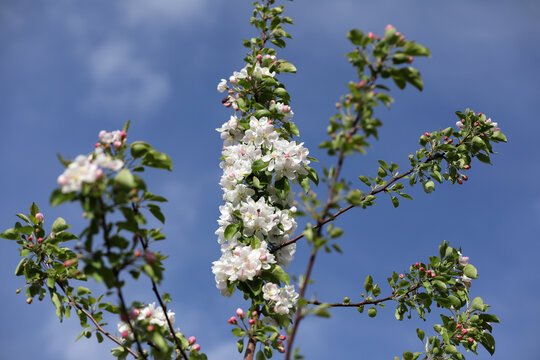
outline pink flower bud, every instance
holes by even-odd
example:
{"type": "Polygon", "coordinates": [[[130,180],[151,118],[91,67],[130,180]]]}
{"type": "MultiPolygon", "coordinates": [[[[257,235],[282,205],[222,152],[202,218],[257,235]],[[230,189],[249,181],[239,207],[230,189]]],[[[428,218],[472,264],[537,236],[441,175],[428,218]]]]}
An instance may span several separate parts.
{"type": "Polygon", "coordinates": [[[461,335],[457,335],[457,339],[460,340],[464,337],[461,335]]]}
{"type": "Polygon", "coordinates": [[[436,273],[434,272],[433,271],[431,275],[433,279],[434,278],[436,277],[436,273]]]}
{"type": "Polygon", "coordinates": [[[200,349],[200,345],[198,344],[194,344],[191,349],[191,351],[196,352],[198,352],[200,349]]]}
{"type": "Polygon", "coordinates": [[[230,324],[237,324],[237,320],[236,317],[233,316],[231,317],[226,321],[230,324]]]}
{"type": "Polygon", "coordinates": [[[458,323],[456,326],[457,330],[458,329],[462,328],[462,324],[458,323]]]}
{"type": "Polygon", "coordinates": [[[285,351],[284,347],[279,347],[278,350],[280,353],[284,353],[285,351]]]}
{"type": "Polygon", "coordinates": [[[375,37],[373,33],[372,32],[368,32],[368,37],[373,40],[375,37]]]}
{"type": "Polygon", "coordinates": [[[419,268],[420,264],[417,262],[414,264],[415,268],[419,268]]]}
{"type": "Polygon", "coordinates": [[[284,105],[282,109],[282,111],[285,115],[286,114],[290,113],[291,109],[290,106],[286,105],[284,105]]]}
{"type": "Polygon", "coordinates": [[[461,332],[463,335],[467,334],[468,332],[468,330],[466,329],[462,329],[461,332]]]}
{"type": "Polygon", "coordinates": [[[135,258],[136,257],[140,257],[141,255],[141,251],[140,250],[136,250],[134,253],[135,258]]]}
{"type": "Polygon", "coordinates": [[[127,134],[126,132],[122,130],[121,132],[120,130],[120,136],[122,139],[126,138],[127,134]]]}
{"type": "Polygon", "coordinates": [[[125,339],[126,338],[129,336],[129,332],[128,331],[124,331],[121,333],[121,337],[125,339]]]}
{"type": "Polygon", "coordinates": [[[233,85],[237,85],[239,83],[238,78],[234,76],[230,76],[229,78],[229,82],[233,85]]]}
{"type": "Polygon", "coordinates": [[[145,259],[147,263],[151,265],[155,263],[156,262],[156,258],[154,254],[150,251],[148,249],[145,253],[145,259]]]}
{"type": "Polygon", "coordinates": [[[101,147],[101,143],[98,142],[94,144],[95,148],[97,148],[101,147]]]}
{"type": "Polygon", "coordinates": [[[468,340],[469,343],[473,343],[474,341],[475,340],[471,337],[469,337],[468,340]]]}
{"type": "Polygon", "coordinates": [[[225,105],[224,106],[228,108],[232,106],[232,103],[228,102],[227,102],[223,104],[225,105]]]}
{"type": "Polygon", "coordinates": [[[41,222],[44,220],[44,215],[41,213],[37,213],[35,216],[36,219],[41,222]]]}
{"type": "Polygon", "coordinates": [[[31,304],[33,300],[32,298],[27,298],[26,301],[27,304],[31,304]]]}
{"type": "Polygon", "coordinates": [[[286,340],[287,336],[286,338],[286,335],[281,335],[280,334],[279,339],[283,341],[286,340]]]}
{"type": "Polygon", "coordinates": [[[399,278],[403,279],[404,278],[404,274],[399,274],[399,278]]]}
{"type": "Polygon", "coordinates": [[[256,320],[254,319],[249,319],[248,322],[250,325],[254,325],[256,322],[256,320]]]}
{"type": "Polygon", "coordinates": [[[243,319],[245,316],[245,312],[240,308],[239,307],[236,311],[236,315],[241,319],[243,319]]]}
{"type": "Polygon", "coordinates": [[[28,241],[30,241],[30,243],[33,239],[32,235],[31,235],[29,236],[28,237],[28,241]]]}
{"type": "Polygon", "coordinates": [[[154,325],[150,324],[147,328],[148,332],[153,332],[155,329],[154,325]]]}
{"type": "Polygon", "coordinates": [[[122,142],[118,140],[113,143],[113,144],[115,148],[120,148],[122,146],[122,142]]]}
{"type": "Polygon", "coordinates": [[[60,186],[64,186],[68,184],[69,180],[65,175],[61,175],[57,178],[57,182],[60,186]]]}
{"type": "Polygon", "coordinates": [[[471,166],[469,165],[464,165],[464,167],[463,168],[467,170],[471,168],[471,166]]]}
{"type": "Polygon", "coordinates": [[[469,257],[465,257],[461,256],[459,258],[459,263],[464,266],[468,264],[469,262],[469,257]]]}
{"type": "Polygon", "coordinates": [[[263,254],[263,256],[262,254],[259,258],[260,261],[266,261],[267,260],[267,256],[263,254]]]}
{"type": "Polygon", "coordinates": [[[256,317],[258,313],[256,312],[258,311],[253,311],[252,313],[252,317],[256,317]]]}
{"type": "Polygon", "coordinates": [[[43,238],[39,237],[41,238],[38,238],[37,242],[40,243],[42,243],[44,241],[43,238]]]}
{"type": "Polygon", "coordinates": [[[393,28],[394,27],[390,24],[388,24],[385,28],[385,30],[389,30],[393,28]]]}
{"type": "Polygon", "coordinates": [[[414,59],[412,58],[414,57],[410,56],[408,58],[408,63],[412,63],[414,59]]]}
{"type": "Polygon", "coordinates": [[[132,320],[133,319],[137,318],[140,313],[140,310],[138,309],[132,309],[134,310],[130,311],[129,316],[132,320]]]}
{"type": "Polygon", "coordinates": [[[196,337],[194,336],[192,336],[188,338],[188,342],[191,346],[192,345],[196,342],[196,337]]]}

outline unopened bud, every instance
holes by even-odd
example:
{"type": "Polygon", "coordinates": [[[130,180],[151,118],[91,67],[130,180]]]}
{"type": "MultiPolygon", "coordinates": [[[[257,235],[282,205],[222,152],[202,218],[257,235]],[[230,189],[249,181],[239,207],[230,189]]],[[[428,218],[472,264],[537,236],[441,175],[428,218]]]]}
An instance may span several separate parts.
{"type": "Polygon", "coordinates": [[[26,301],[27,304],[31,304],[33,300],[32,298],[27,298],[26,301]]]}
{"type": "Polygon", "coordinates": [[[239,307],[236,311],[236,315],[241,319],[243,319],[245,316],[245,312],[240,308],[239,307]]]}
{"type": "Polygon", "coordinates": [[[44,215],[41,213],[37,213],[35,216],[35,217],[39,222],[43,222],[44,219],[44,215]]]}
{"type": "Polygon", "coordinates": [[[192,345],[196,342],[196,337],[194,336],[192,336],[188,338],[188,342],[191,346],[192,345]]]}
{"type": "Polygon", "coordinates": [[[145,259],[147,263],[151,265],[155,263],[156,261],[156,259],[155,254],[148,250],[145,253],[145,259]]]}
{"type": "Polygon", "coordinates": [[[39,237],[41,238],[38,238],[37,242],[40,243],[42,243],[44,241],[43,238],[39,237]]]}
{"type": "Polygon", "coordinates": [[[368,32],[368,37],[372,40],[374,40],[375,37],[373,33],[372,32],[368,32]]]}
{"type": "Polygon", "coordinates": [[[129,332],[128,331],[124,331],[121,333],[121,337],[125,339],[126,338],[129,336],[129,332]]]}
{"type": "Polygon", "coordinates": [[[403,279],[404,278],[404,274],[399,274],[399,278],[403,279]]]}
{"type": "Polygon", "coordinates": [[[464,266],[468,264],[470,259],[468,258],[470,257],[466,257],[460,256],[459,261],[460,265],[464,266]]]}
{"type": "Polygon", "coordinates": [[[388,24],[385,28],[385,30],[389,30],[393,28],[394,27],[390,24],[388,24]]]}
{"type": "Polygon", "coordinates": [[[122,146],[122,142],[118,140],[113,143],[113,144],[115,148],[120,148],[122,146]]]}
{"type": "Polygon", "coordinates": [[[408,63],[412,63],[414,59],[412,58],[414,57],[410,56],[408,58],[408,63]]]}
{"type": "Polygon", "coordinates": [[[279,336],[279,339],[283,341],[286,340],[287,336],[286,338],[286,335],[283,335],[283,334],[279,336]]]}
{"type": "Polygon", "coordinates": [[[226,321],[230,324],[237,324],[237,319],[233,316],[231,317],[226,321]]]}
{"type": "Polygon", "coordinates": [[[249,319],[248,322],[250,325],[254,325],[256,322],[256,320],[254,319],[249,319]]]}
{"type": "Polygon", "coordinates": [[[463,168],[467,170],[471,168],[471,166],[469,165],[464,165],[463,168]]]}
{"type": "Polygon", "coordinates": [[[200,349],[200,345],[198,344],[194,344],[191,349],[191,351],[196,352],[198,352],[200,349]]]}
{"type": "Polygon", "coordinates": [[[140,257],[141,255],[141,251],[140,250],[136,250],[134,253],[135,258],[136,257],[140,257]]]}
{"type": "Polygon", "coordinates": [[[153,332],[155,329],[154,325],[150,324],[147,328],[148,332],[153,332]]]}

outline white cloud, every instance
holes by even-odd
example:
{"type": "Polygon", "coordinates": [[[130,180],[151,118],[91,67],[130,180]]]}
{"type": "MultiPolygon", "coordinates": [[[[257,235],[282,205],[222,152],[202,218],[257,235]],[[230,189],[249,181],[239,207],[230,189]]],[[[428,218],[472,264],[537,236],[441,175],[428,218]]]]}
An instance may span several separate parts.
{"type": "Polygon", "coordinates": [[[87,104],[90,108],[95,108],[99,111],[108,110],[116,111],[129,109],[133,113],[146,113],[160,106],[163,101],[170,95],[170,85],[168,79],[162,74],[155,70],[139,55],[134,50],[130,42],[123,40],[113,40],[102,43],[91,50],[88,62],[89,75],[92,81],[92,87],[87,104]]]}
{"type": "Polygon", "coordinates": [[[127,24],[134,25],[148,24],[161,26],[165,23],[177,23],[179,20],[193,22],[195,18],[204,15],[208,0],[202,0],[125,0],[120,3],[121,11],[127,24]]]}

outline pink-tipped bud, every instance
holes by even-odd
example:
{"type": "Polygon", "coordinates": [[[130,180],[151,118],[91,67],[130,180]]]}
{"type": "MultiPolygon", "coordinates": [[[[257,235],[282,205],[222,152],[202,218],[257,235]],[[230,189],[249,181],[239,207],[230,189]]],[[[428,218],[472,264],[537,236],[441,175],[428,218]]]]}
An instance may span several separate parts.
{"type": "Polygon", "coordinates": [[[263,57],[261,54],[258,54],[256,57],[257,60],[260,61],[264,58],[263,57]]]}
{"type": "Polygon", "coordinates": [[[136,257],[140,257],[141,255],[142,254],[140,250],[136,250],[134,253],[135,258],[136,257]]]}
{"type": "Polygon", "coordinates": [[[248,322],[250,325],[254,325],[256,322],[256,320],[252,318],[253,319],[249,319],[248,322]]]}
{"type": "Polygon", "coordinates": [[[389,30],[393,28],[394,27],[390,24],[388,24],[385,28],[385,30],[389,30]]]}
{"type": "Polygon", "coordinates": [[[196,337],[194,336],[192,336],[188,338],[188,341],[189,345],[193,345],[196,341],[196,337]]]}
{"type": "Polygon", "coordinates": [[[121,321],[126,322],[127,320],[127,319],[126,315],[122,314],[120,316],[121,321]]]}
{"type": "Polygon", "coordinates": [[[399,274],[399,278],[403,279],[404,278],[404,274],[399,274]]]}
{"type": "Polygon", "coordinates": [[[282,108],[282,112],[285,114],[287,114],[291,112],[291,110],[290,106],[286,105],[285,104],[282,108]]]}
{"type": "Polygon", "coordinates": [[[265,261],[267,260],[267,256],[264,254],[260,256],[259,259],[261,261],[265,261]]]}
{"type": "Polygon", "coordinates": [[[460,340],[464,337],[461,335],[457,335],[457,339],[460,340]]]}
{"type": "Polygon", "coordinates": [[[33,239],[33,236],[31,235],[29,236],[28,237],[28,241],[30,241],[30,243],[33,239]]]}
{"type": "Polygon", "coordinates": [[[283,341],[286,340],[287,336],[286,338],[286,335],[281,335],[280,334],[279,339],[283,341]]]}
{"type": "Polygon", "coordinates": [[[237,320],[236,317],[233,316],[231,317],[226,321],[230,324],[237,324],[237,320]]]}
{"type": "Polygon", "coordinates": [[[468,340],[469,343],[473,343],[474,341],[475,340],[471,337],[469,337],[468,340]]]}
{"type": "Polygon", "coordinates": [[[232,106],[232,103],[228,102],[227,102],[223,104],[225,105],[224,106],[228,108],[232,106]]]}
{"type": "Polygon", "coordinates": [[[415,268],[419,268],[420,265],[417,261],[414,265],[415,268]]]}
{"type": "Polygon", "coordinates": [[[68,267],[76,264],[77,262],[77,258],[71,258],[73,259],[69,259],[63,262],[64,267],[68,267]]]}
{"type": "Polygon", "coordinates": [[[31,304],[33,300],[32,298],[27,298],[26,301],[27,304],[31,304]]]}
{"type": "Polygon", "coordinates": [[[102,144],[98,142],[94,144],[95,148],[97,148],[101,147],[102,144]]]}
{"type": "Polygon", "coordinates": [[[359,83],[360,88],[361,87],[365,86],[365,80],[361,80],[359,83]]]}
{"type": "Polygon", "coordinates": [[[462,328],[462,324],[458,323],[456,326],[457,330],[458,329],[462,328]]]}
{"type": "Polygon", "coordinates": [[[280,353],[284,353],[285,351],[284,347],[279,347],[278,350],[280,353]]]}
{"type": "Polygon", "coordinates": [[[127,133],[126,132],[122,130],[121,132],[120,130],[120,137],[123,139],[127,137],[127,133]]]}
{"type": "Polygon", "coordinates": [[[196,352],[200,351],[200,346],[199,344],[195,344],[191,347],[191,351],[196,352]]]}
{"type": "Polygon", "coordinates": [[[412,58],[414,57],[410,56],[408,58],[408,63],[412,63],[414,59],[412,58]]]}
{"type": "Polygon", "coordinates": [[[113,145],[115,148],[120,148],[122,146],[122,142],[118,140],[114,142],[113,145]]]}
{"type": "Polygon", "coordinates": [[[243,319],[245,316],[245,311],[244,313],[243,309],[239,308],[236,311],[236,315],[241,319],[243,319]]]}
{"type": "Polygon", "coordinates": [[[128,331],[124,331],[121,333],[121,337],[125,339],[126,338],[129,336],[129,332],[128,331]]]}
{"type": "Polygon", "coordinates": [[[419,270],[421,272],[423,272],[425,270],[424,267],[420,267],[419,270]]]}
{"type": "Polygon", "coordinates": [[[429,277],[430,276],[432,272],[430,271],[432,270],[427,270],[426,273],[429,277]]]}
{"type": "Polygon", "coordinates": [[[460,185],[463,184],[463,180],[462,179],[458,179],[457,181],[460,185]]]}
{"type": "Polygon", "coordinates": [[[150,324],[147,328],[148,332],[153,332],[155,329],[154,325],[150,324]]]}
{"type": "Polygon", "coordinates": [[[460,265],[463,265],[464,266],[468,264],[470,259],[468,258],[470,257],[466,257],[460,256],[459,261],[460,265]]]}
{"type": "Polygon", "coordinates": [[[463,168],[467,170],[471,168],[471,166],[469,165],[464,165],[464,167],[463,168]]]}
{"type": "Polygon", "coordinates": [[[32,244],[31,242],[28,246],[30,247],[28,248],[33,248],[34,246],[33,242],[32,244]]]}
{"type": "Polygon", "coordinates": [[[42,243],[44,241],[43,238],[39,237],[41,238],[38,238],[37,242],[40,243],[42,243]]]}
{"type": "Polygon", "coordinates": [[[37,213],[35,216],[35,217],[39,222],[43,222],[44,219],[44,215],[41,213],[37,213]]]}
{"type": "Polygon", "coordinates": [[[145,253],[145,259],[147,263],[151,265],[155,263],[156,261],[156,259],[155,254],[148,250],[145,253]]]}
{"type": "Polygon", "coordinates": [[[431,277],[434,278],[436,277],[436,273],[434,272],[432,272],[431,277]]]}
{"type": "Polygon", "coordinates": [[[239,83],[238,78],[234,76],[230,76],[229,78],[229,82],[233,85],[237,85],[239,83]]]}
{"type": "Polygon", "coordinates": [[[133,319],[137,318],[140,313],[140,310],[138,309],[132,309],[134,310],[130,311],[129,316],[132,320],[133,319]]]}
{"type": "Polygon", "coordinates": [[[372,40],[374,40],[375,36],[374,36],[373,32],[368,32],[368,37],[372,40]]]}
{"type": "Polygon", "coordinates": [[[252,317],[256,317],[258,315],[257,311],[253,311],[252,313],[252,317]]]}
{"type": "Polygon", "coordinates": [[[468,332],[468,330],[466,329],[462,329],[461,332],[463,335],[467,334],[468,332]]]}

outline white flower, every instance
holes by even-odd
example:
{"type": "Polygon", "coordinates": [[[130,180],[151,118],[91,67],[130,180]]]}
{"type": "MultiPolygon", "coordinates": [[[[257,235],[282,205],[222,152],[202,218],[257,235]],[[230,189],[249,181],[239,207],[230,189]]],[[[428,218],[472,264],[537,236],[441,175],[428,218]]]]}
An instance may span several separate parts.
{"type": "Polygon", "coordinates": [[[289,285],[282,288],[278,288],[276,284],[268,283],[262,286],[263,295],[264,299],[274,304],[274,311],[279,314],[285,315],[289,314],[290,310],[297,303],[299,296],[294,289],[294,285],[289,285]]]}
{"type": "Polygon", "coordinates": [[[107,144],[111,144],[117,141],[118,141],[122,142],[125,137],[125,132],[118,130],[117,130],[110,132],[106,132],[105,130],[101,130],[98,136],[102,142],[107,144]]]}
{"type": "Polygon", "coordinates": [[[491,118],[487,119],[486,122],[490,124],[493,127],[489,130],[493,132],[497,131],[500,131],[500,128],[498,128],[498,123],[496,122],[492,122],[491,118]]]}
{"type": "Polygon", "coordinates": [[[67,193],[81,190],[83,183],[92,183],[94,182],[103,176],[103,169],[100,168],[96,162],[92,162],[92,156],[79,155],[75,159],[57,179],[58,184],[62,187],[62,192],[67,193]]]}
{"type": "Polygon", "coordinates": [[[221,93],[222,93],[228,89],[227,82],[227,80],[225,79],[221,79],[220,83],[218,83],[217,88],[217,90],[221,93]]]}

